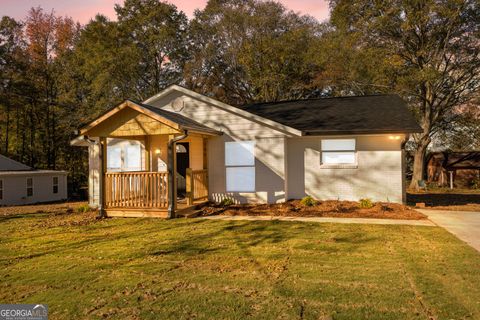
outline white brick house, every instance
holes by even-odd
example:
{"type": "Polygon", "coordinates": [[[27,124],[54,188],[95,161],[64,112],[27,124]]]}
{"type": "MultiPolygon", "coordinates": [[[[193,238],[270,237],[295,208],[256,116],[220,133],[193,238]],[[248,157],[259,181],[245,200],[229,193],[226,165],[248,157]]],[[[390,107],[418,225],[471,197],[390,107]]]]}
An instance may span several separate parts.
{"type": "Polygon", "coordinates": [[[71,143],[80,146],[90,146],[90,204],[104,206],[111,215],[143,215],[151,209],[152,215],[174,215],[178,199],[185,196],[190,204],[200,199],[215,201],[229,198],[241,203],[250,202],[277,203],[310,195],[319,199],[336,199],[357,200],[365,196],[375,201],[404,202],[404,165],[403,146],[410,133],[422,131],[401,98],[395,95],[380,95],[287,101],[255,104],[237,107],[231,106],[179,86],[173,85],[142,103],[128,101],[110,110],[82,128],[80,136],[71,143]]]}

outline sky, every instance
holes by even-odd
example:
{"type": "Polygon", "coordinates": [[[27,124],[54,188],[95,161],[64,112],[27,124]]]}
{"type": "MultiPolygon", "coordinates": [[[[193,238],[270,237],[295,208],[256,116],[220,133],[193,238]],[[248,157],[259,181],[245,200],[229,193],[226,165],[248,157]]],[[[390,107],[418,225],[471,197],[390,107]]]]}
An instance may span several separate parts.
{"type": "MultiPolygon", "coordinates": [[[[104,14],[110,18],[115,20],[115,13],[113,8],[115,3],[123,3],[123,0],[0,0],[0,16],[8,15],[16,19],[23,19],[30,8],[40,6],[48,11],[54,9],[57,15],[65,16],[69,16],[83,24],[86,23],[98,13],[104,14]]],[[[329,13],[327,0],[278,0],[282,3],[289,9],[294,11],[313,16],[320,21],[325,21],[328,17],[329,13]]],[[[192,17],[195,9],[203,9],[206,4],[207,0],[168,0],[189,16],[192,17]]]]}

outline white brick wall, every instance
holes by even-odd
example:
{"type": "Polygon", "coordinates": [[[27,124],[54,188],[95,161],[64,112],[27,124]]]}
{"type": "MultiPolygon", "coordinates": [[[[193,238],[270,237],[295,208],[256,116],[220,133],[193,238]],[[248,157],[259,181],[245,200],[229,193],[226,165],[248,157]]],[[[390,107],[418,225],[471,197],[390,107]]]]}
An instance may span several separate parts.
{"type": "Polygon", "coordinates": [[[391,140],[387,134],[377,136],[356,136],[358,164],[356,168],[322,168],[320,161],[321,152],[320,147],[320,137],[311,138],[309,137],[288,139],[288,164],[287,175],[288,179],[287,188],[288,192],[287,199],[299,199],[306,195],[310,195],[318,199],[356,200],[367,197],[375,201],[381,201],[402,202],[402,155],[400,146],[401,140],[391,140]]]}

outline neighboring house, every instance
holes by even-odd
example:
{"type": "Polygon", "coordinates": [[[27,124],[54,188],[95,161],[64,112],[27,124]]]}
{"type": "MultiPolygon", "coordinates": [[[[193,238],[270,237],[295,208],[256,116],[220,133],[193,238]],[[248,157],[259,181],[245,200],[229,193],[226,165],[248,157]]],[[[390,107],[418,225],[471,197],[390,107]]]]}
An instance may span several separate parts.
{"type": "Polygon", "coordinates": [[[172,85],[158,94],[141,103],[128,100],[106,112],[80,130],[81,135],[72,141],[72,145],[89,146],[90,163],[89,186],[90,205],[100,205],[109,216],[175,216],[175,208],[181,210],[207,199],[218,202],[229,197],[238,203],[277,203],[310,195],[319,199],[336,199],[357,200],[366,196],[375,201],[403,202],[405,193],[403,146],[409,134],[421,131],[402,99],[395,95],[386,95],[317,99],[254,104],[241,107],[234,107],[176,85],[172,85]]]}
{"type": "Polygon", "coordinates": [[[46,202],[58,201],[67,199],[67,172],[63,171],[43,170],[37,170],[18,162],[4,156],[0,154],[0,206],[5,205],[19,205],[46,202]]]}
{"type": "Polygon", "coordinates": [[[434,152],[429,155],[427,162],[427,181],[430,183],[435,183],[439,186],[450,186],[452,189],[454,186],[463,187],[469,187],[480,188],[480,151],[460,152],[452,152],[446,151],[444,152],[434,152]]]}

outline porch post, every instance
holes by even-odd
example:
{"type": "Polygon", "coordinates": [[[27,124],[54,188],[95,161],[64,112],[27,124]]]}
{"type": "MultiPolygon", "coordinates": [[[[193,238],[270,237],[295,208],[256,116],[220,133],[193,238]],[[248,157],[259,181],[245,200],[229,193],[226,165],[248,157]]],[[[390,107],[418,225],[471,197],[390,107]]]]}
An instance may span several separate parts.
{"type": "Polygon", "coordinates": [[[183,134],[179,136],[175,137],[173,135],[169,137],[167,155],[168,161],[167,165],[168,173],[168,199],[169,199],[168,203],[167,218],[172,219],[170,218],[175,218],[176,202],[177,195],[176,184],[176,165],[175,156],[176,152],[175,148],[176,146],[176,142],[186,138],[188,136],[188,132],[186,129],[183,134]]]}
{"type": "Polygon", "coordinates": [[[99,174],[99,211],[99,216],[103,218],[106,216],[105,211],[105,194],[106,196],[105,187],[105,176],[107,165],[107,145],[105,137],[100,137],[99,154],[100,159],[99,174]]]}
{"type": "Polygon", "coordinates": [[[186,171],[186,191],[187,205],[192,205],[193,203],[193,192],[194,188],[193,183],[194,185],[192,169],[191,168],[187,168],[186,171]]]}

